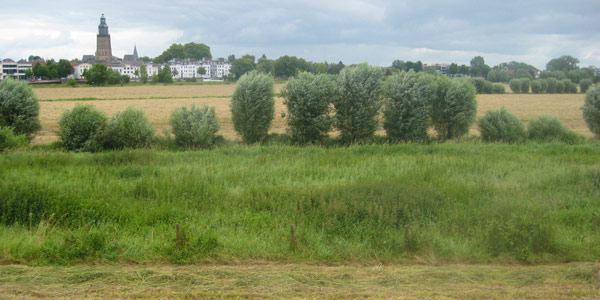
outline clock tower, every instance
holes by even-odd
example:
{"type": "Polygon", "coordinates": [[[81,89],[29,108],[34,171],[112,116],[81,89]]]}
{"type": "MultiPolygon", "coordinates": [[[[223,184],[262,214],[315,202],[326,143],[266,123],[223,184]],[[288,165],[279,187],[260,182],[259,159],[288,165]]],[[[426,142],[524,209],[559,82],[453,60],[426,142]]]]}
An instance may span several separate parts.
{"type": "Polygon", "coordinates": [[[98,26],[97,45],[97,49],[95,54],[95,58],[96,62],[100,63],[109,64],[112,60],[112,53],[110,36],[108,32],[108,26],[105,18],[103,13],[100,19],[100,23],[98,26]]]}

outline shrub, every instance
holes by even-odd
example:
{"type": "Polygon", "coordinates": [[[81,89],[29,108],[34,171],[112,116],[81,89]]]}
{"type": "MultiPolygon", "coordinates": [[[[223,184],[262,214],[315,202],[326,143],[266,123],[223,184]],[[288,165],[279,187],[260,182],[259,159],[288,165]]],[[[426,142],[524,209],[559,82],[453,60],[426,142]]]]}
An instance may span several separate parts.
{"type": "Polygon", "coordinates": [[[59,136],[64,147],[70,151],[80,151],[89,152],[100,151],[103,145],[105,136],[107,119],[105,115],[90,105],[82,105],[78,104],[71,110],[67,110],[63,113],[59,122],[59,136]]]}
{"type": "Polygon", "coordinates": [[[150,124],[142,111],[129,107],[125,111],[116,113],[110,120],[108,124],[107,131],[106,146],[113,149],[132,148],[137,148],[148,147],[150,144],[154,135],[154,127],[150,124]]]}
{"type": "Polygon", "coordinates": [[[0,82],[0,126],[4,126],[11,127],[16,135],[24,134],[30,137],[41,128],[39,117],[39,106],[38,101],[34,93],[27,83],[17,81],[8,78],[0,82]]]}
{"type": "Polygon", "coordinates": [[[371,138],[378,127],[378,122],[376,118],[382,103],[380,98],[381,94],[381,81],[382,73],[380,68],[370,66],[366,64],[361,64],[354,67],[344,68],[340,73],[336,82],[338,95],[332,100],[336,111],[335,120],[336,127],[340,130],[341,140],[347,143],[365,140],[371,138]]]}
{"type": "Polygon", "coordinates": [[[273,78],[269,75],[262,74],[256,71],[252,71],[242,76],[237,83],[232,97],[231,104],[232,120],[236,131],[241,135],[242,139],[245,143],[253,143],[261,141],[266,137],[272,121],[274,117],[274,109],[273,88],[274,82],[273,78]]]}
{"type": "Polygon", "coordinates": [[[548,84],[547,80],[543,79],[539,79],[539,81],[541,85],[541,89],[540,93],[547,93],[548,88],[548,84]]]}
{"type": "Polygon", "coordinates": [[[577,85],[570,80],[569,79],[565,79],[560,81],[564,84],[564,88],[563,92],[566,93],[577,93],[577,85]]]}
{"type": "Polygon", "coordinates": [[[547,78],[549,79],[545,79],[547,86],[546,92],[549,93],[561,93],[557,91],[559,81],[554,78],[547,78]]]}
{"type": "Polygon", "coordinates": [[[541,116],[537,119],[530,122],[528,128],[528,138],[535,141],[542,142],[549,142],[558,141],[570,144],[574,144],[580,141],[581,138],[575,133],[564,126],[557,117],[545,115],[546,116],[541,116]]]}
{"type": "Polygon", "coordinates": [[[0,127],[0,152],[7,149],[23,147],[28,144],[28,140],[26,135],[15,135],[12,128],[8,127],[0,127]]]}
{"type": "Polygon", "coordinates": [[[513,93],[520,93],[521,91],[522,83],[521,85],[521,81],[522,80],[514,78],[516,79],[511,79],[509,83],[509,87],[510,87],[513,93]]]}
{"type": "Polygon", "coordinates": [[[555,93],[564,93],[565,91],[565,84],[561,81],[557,81],[555,85],[555,93]]]}
{"type": "Polygon", "coordinates": [[[588,91],[585,98],[585,102],[583,108],[583,116],[585,121],[589,128],[595,135],[600,136],[600,86],[596,86],[588,91]]]}
{"type": "Polygon", "coordinates": [[[478,77],[472,77],[471,80],[471,82],[475,88],[477,93],[480,94],[486,93],[485,92],[485,84],[486,80],[484,78],[478,77]]]}
{"type": "Polygon", "coordinates": [[[582,79],[579,84],[580,86],[581,93],[586,93],[587,91],[592,85],[593,84],[591,80],[589,79],[582,79]]]}
{"type": "Polygon", "coordinates": [[[540,81],[541,80],[533,80],[531,83],[531,92],[534,94],[538,94],[542,93],[542,85],[540,81]]]}
{"type": "Polygon", "coordinates": [[[489,142],[500,142],[515,143],[523,141],[526,137],[526,133],[522,122],[513,114],[509,112],[504,107],[499,110],[493,110],[487,111],[483,117],[479,119],[478,124],[482,139],[489,142]]]}
{"type": "Polygon", "coordinates": [[[442,139],[449,139],[461,137],[467,133],[471,124],[474,122],[476,113],[477,103],[475,97],[475,88],[468,81],[460,80],[456,80],[438,79],[437,86],[436,96],[432,105],[431,116],[432,122],[439,138],[442,139]]]}
{"type": "Polygon", "coordinates": [[[418,74],[412,71],[398,73],[389,78],[385,87],[385,95],[390,99],[383,111],[385,119],[383,125],[388,137],[392,140],[413,141],[426,141],[428,138],[427,130],[430,125],[429,112],[435,93],[435,88],[434,81],[428,76],[418,74]]]}
{"type": "Polygon", "coordinates": [[[197,107],[193,104],[189,110],[185,106],[178,108],[171,114],[170,121],[175,139],[176,143],[180,146],[187,148],[208,148],[213,146],[216,140],[215,134],[220,128],[215,111],[214,107],[209,107],[205,105],[197,107]]]}
{"type": "Polygon", "coordinates": [[[530,80],[525,78],[520,80],[521,85],[520,92],[523,93],[529,93],[530,87],[530,80]]]}
{"type": "Polygon", "coordinates": [[[326,137],[331,127],[332,119],[329,115],[331,102],[335,92],[335,83],[332,77],[326,74],[316,75],[304,72],[289,80],[286,85],[282,90],[282,96],[288,112],[287,125],[288,123],[288,132],[294,142],[302,144],[320,142],[326,137]]]}
{"type": "Polygon", "coordinates": [[[77,85],[77,81],[75,79],[71,78],[67,81],[66,85],[72,87],[76,87],[77,85]]]}
{"type": "Polygon", "coordinates": [[[504,84],[500,83],[494,83],[492,87],[492,93],[495,94],[504,94],[505,92],[505,88],[504,84]]]}
{"type": "Polygon", "coordinates": [[[484,86],[484,93],[487,94],[492,94],[493,92],[493,84],[491,82],[487,81],[485,81],[484,86]]]}

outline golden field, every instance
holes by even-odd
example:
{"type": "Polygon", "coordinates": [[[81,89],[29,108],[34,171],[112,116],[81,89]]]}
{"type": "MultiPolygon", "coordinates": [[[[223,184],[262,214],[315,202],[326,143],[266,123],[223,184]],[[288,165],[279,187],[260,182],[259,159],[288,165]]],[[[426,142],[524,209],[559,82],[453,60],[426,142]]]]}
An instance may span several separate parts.
{"type": "MultiPolygon", "coordinates": [[[[206,104],[215,107],[221,126],[219,133],[228,139],[237,139],[231,119],[229,104],[234,85],[223,84],[219,85],[146,86],[116,87],[45,88],[39,88],[33,89],[40,100],[40,118],[42,125],[42,129],[33,140],[33,144],[47,144],[57,140],[58,121],[62,113],[67,109],[71,109],[78,103],[90,104],[105,112],[110,116],[130,106],[144,111],[149,119],[157,128],[159,134],[163,128],[169,128],[168,120],[171,113],[176,107],[206,104]],[[93,98],[98,100],[79,100],[51,101],[58,99],[79,99],[82,98],[93,98]]],[[[505,107],[526,123],[540,115],[547,114],[558,116],[567,127],[584,136],[588,137],[592,136],[583,119],[581,108],[584,102],[584,94],[509,94],[494,95],[477,95],[478,105],[478,117],[484,114],[487,110],[505,107]]],[[[271,131],[276,134],[285,132],[285,120],[281,117],[286,110],[282,98],[276,97],[275,116],[271,131]]],[[[478,135],[477,127],[473,126],[471,130],[472,134],[478,135]]],[[[278,93],[282,85],[276,85],[275,90],[278,93]]],[[[380,129],[380,135],[385,133],[380,129]]]]}

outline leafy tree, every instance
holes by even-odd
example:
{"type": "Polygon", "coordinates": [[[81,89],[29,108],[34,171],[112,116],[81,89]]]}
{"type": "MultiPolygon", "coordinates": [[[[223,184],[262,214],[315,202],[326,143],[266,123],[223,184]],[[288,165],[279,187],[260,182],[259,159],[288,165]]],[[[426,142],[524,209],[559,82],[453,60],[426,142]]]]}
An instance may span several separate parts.
{"type": "Polygon", "coordinates": [[[58,78],[58,72],[57,65],[54,61],[50,60],[51,61],[47,61],[46,66],[48,70],[48,78],[52,79],[57,78],[58,78]]]}
{"type": "Polygon", "coordinates": [[[567,78],[571,80],[572,82],[577,83],[584,79],[590,79],[594,77],[594,73],[591,69],[585,68],[584,69],[580,69],[569,71],[566,74],[567,78]]]}
{"type": "Polygon", "coordinates": [[[538,94],[542,93],[542,87],[541,80],[533,80],[531,83],[531,90],[533,94],[538,94]]]}
{"type": "Polygon", "coordinates": [[[201,43],[197,43],[191,42],[184,45],[180,44],[173,44],[166,50],[160,55],[154,59],[155,62],[160,63],[164,63],[169,61],[173,59],[184,59],[201,60],[205,58],[209,60],[212,56],[210,52],[210,47],[201,43]]]}
{"type": "Polygon", "coordinates": [[[406,65],[406,63],[404,61],[400,60],[394,60],[392,63],[392,68],[397,69],[395,70],[405,71],[406,65]]]}
{"type": "Polygon", "coordinates": [[[254,57],[249,55],[235,60],[232,64],[230,72],[234,75],[235,79],[242,78],[240,77],[249,72],[256,69],[256,65],[254,61],[254,57]]]}
{"type": "Polygon", "coordinates": [[[489,71],[487,75],[487,79],[491,82],[508,82],[509,80],[509,74],[506,68],[495,68],[490,71],[489,71]]]}
{"type": "Polygon", "coordinates": [[[260,58],[259,59],[256,67],[257,71],[266,74],[274,74],[275,66],[274,68],[275,63],[273,60],[267,59],[265,55],[264,55],[260,58]]]}
{"type": "Polygon", "coordinates": [[[580,87],[581,93],[586,93],[587,91],[592,85],[593,84],[591,80],[589,79],[584,79],[580,81],[580,87]]]}
{"type": "Polygon", "coordinates": [[[385,87],[385,95],[389,100],[383,111],[385,119],[383,125],[388,137],[394,141],[415,141],[422,142],[428,140],[427,130],[430,125],[429,113],[431,105],[435,96],[435,81],[430,75],[418,74],[412,71],[398,73],[389,78],[385,87]]]}
{"type": "Polygon", "coordinates": [[[102,150],[106,135],[107,119],[105,115],[90,105],[84,105],[78,104],[71,110],[67,110],[63,113],[59,122],[59,130],[58,134],[63,145],[67,150],[72,151],[94,152],[102,150]]]}
{"type": "Polygon", "coordinates": [[[479,119],[477,124],[481,133],[481,136],[484,141],[491,142],[496,142],[517,143],[522,141],[525,139],[526,135],[525,129],[521,121],[513,114],[509,112],[503,107],[499,110],[493,110],[487,111],[483,117],[479,119]]]}
{"type": "Polygon", "coordinates": [[[33,72],[36,77],[39,78],[45,79],[46,78],[50,78],[51,75],[49,70],[47,66],[43,65],[38,61],[39,62],[36,62],[32,69],[33,72]]]}
{"type": "Polygon", "coordinates": [[[167,64],[165,64],[159,71],[156,78],[159,83],[172,83],[173,81],[173,75],[170,66],[167,64]]]}
{"type": "Polygon", "coordinates": [[[57,72],[58,78],[64,78],[68,76],[73,73],[74,70],[73,67],[69,61],[64,59],[61,59],[57,64],[56,69],[57,67],[57,72]]]}
{"type": "Polygon", "coordinates": [[[253,143],[261,141],[265,139],[274,117],[274,106],[273,91],[274,79],[269,75],[263,74],[256,71],[251,71],[240,78],[237,83],[232,97],[231,104],[232,120],[234,125],[234,129],[239,133],[245,143],[253,143]]]}
{"type": "Polygon", "coordinates": [[[476,56],[472,58],[470,62],[470,66],[473,68],[474,67],[482,66],[485,65],[485,62],[483,57],[481,56],[476,56]]]}
{"type": "Polygon", "coordinates": [[[516,94],[521,93],[522,84],[521,83],[521,79],[514,78],[512,79],[511,79],[509,83],[509,87],[511,88],[512,92],[516,94]]]}
{"type": "Polygon", "coordinates": [[[559,71],[566,72],[578,69],[579,60],[571,56],[565,55],[562,56],[551,60],[547,63],[546,68],[547,71],[559,71]]]}
{"type": "Polygon", "coordinates": [[[565,79],[560,82],[562,82],[564,87],[563,90],[564,93],[577,93],[577,85],[570,80],[569,79],[565,79]]]}
{"type": "Polygon", "coordinates": [[[107,65],[96,63],[98,64],[93,64],[91,68],[84,71],[83,74],[89,85],[104,85],[108,83],[110,72],[106,66],[107,65]]]}
{"type": "Polygon", "coordinates": [[[14,80],[9,77],[0,82],[0,127],[11,127],[16,135],[24,134],[30,137],[36,132],[41,129],[39,118],[39,105],[38,100],[30,86],[26,83],[14,80]]]}
{"type": "Polygon", "coordinates": [[[487,76],[487,75],[491,69],[488,65],[486,65],[484,60],[482,56],[477,56],[472,59],[470,63],[471,67],[470,69],[472,77],[473,76],[479,76],[483,77],[487,76]]]}
{"type": "Polygon", "coordinates": [[[232,55],[229,55],[227,60],[230,64],[234,62],[236,59],[235,55],[231,54],[232,55]]]}
{"type": "Polygon", "coordinates": [[[106,146],[112,149],[135,148],[141,148],[150,146],[155,131],[153,126],[148,121],[143,112],[143,111],[130,107],[122,112],[118,112],[112,117],[108,123],[106,134],[106,146]]]}
{"type": "Polygon", "coordinates": [[[327,74],[328,72],[328,65],[325,61],[325,63],[317,62],[318,63],[314,63],[312,67],[314,75],[315,74],[327,74]]]}
{"type": "Polygon", "coordinates": [[[209,107],[205,105],[198,107],[192,104],[191,108],[188,110],[185,106],[178,108],[172,113],[169,121],[172,127],[176,143],[180,146],[187,148],[210,148],[216,143],[216,134],[220,127],[215,111],[214,107],[209,107]]]}
{"type": "Polygon", "coordinates": [[[461,65],[459,70],[459,74],[463,74],[466,75],[470,73],[470,70],[468,66],[463,64],[464,65],[461,65]]]}
{"type": "Polygon", "coordinates": [[[147,56],[141,56],[143,57],[139,57],[138,59],[143,62],[146,63],[148,63],[152,61],[152,59],[147,56]]]}
{"type": "Polygon", "coordinates": [[[288,78],[293,76],[299,72],[305,71],[309,71],[309,65],[304,59],[300,59],[294,56],[289,56],[285,55],[275,60],[274,67],[274,75],[278,77],[283,77],[288,78]]]}
{"type": "Polygon", "coordinates": [[[524,69],[519,69],[515,71],[515,75],[514,76],[515,78],[519,78],[530,79],[532,77],[528,71],[524,69]]]}
{"type": "Polygon", "coordinates": [[[505,92],[505,88],[504,84],[500,83],[494,83],[492,86],[492,93],[495,94],[504,94],[505,92]]]}
{"type": "Polygon", "coordinates": [[[458,74],[459,72],[459,68],[457,64],[455,63],[451,63],[448,69],[448,74],[453,75],[458,74]]]}
{"type": "Polygon", "coordinates": [[[148,75],[146,67],[143,63],[140,67],[139,72],[140,70],[140,81],[145,84],[148,82],[148,75]]]}
{"type": "Polygon", "coordinates": [[[381,79],[383,75],[380,68],[370,66],[366,64],[360,64],[353,67],[343,69],[340,73],[336,82],[338,95],[334,98],[333,103],[336,111],[335,120],[335,125],[340,131],[342,141],[349,143],[367,140],[371,138],[378,127],[378,122],[376,117],[382,105],[381,98],[381,79]]]}
{"type": "Polygon", "coordinates": [[[468,133],[469,128],[475,119],[477,104],[475,97],[476,91],[473,85],[468,80],[450,80],[445,77],[439,77],[437,81],[437,87],[436,96],[432,105],[431,116],[432,122],[439,138],[443,140],[457,138],[462,136],[468,133]]]}
{"type": "Polygon", "coordinates": [[[31,69],[27,69],[25,72],[25,76],[28,78],[31,78],[34,74],[32,70],[31,69]]]}
{"type": "Polygon", "coordinates": [[[345,68],[345,66],[342,61],[338,61],[340,62],[337,64],[333,64],[329,65],[329,68],[328,73],[331,74],[337,75],[338,74],[345,68]]]}
{"type": "Polygon", "coordinates": [[[557,91],[558,89],[558,83],[559,83],[557,79],[551,77],[545,80],[547,84],[547,87],[546,92],[549,93],[559,93],[562,91],[557,91]]]}
{"type": "Polygon", "coordinates": [[[314,75],[307,72],[302,72],[296,77],[290,79],[282,90],[282,94],[288,113],[287,121],[289,134],[294,142],[302,144],[321,142],[326,138],[332,123],[332,119],[330,115],[330,105],[335,94],[335,83],[333,77],[327,74],[314,75]]]}
{"type": "Polygon", "coordinates": [[[586,123],[591,132],[600,137],[600,86],[597,86],[589,90],[586,95],[584,104],[583,108],[583,116],[586,123]]]}
{"type": "Polygon", "coordinates": [[[205,75],[206,73],[206,69],[203,67],[198,67],[197,72],[195,72],[201,76],[205,75]]]}
{"type": "Polygon", "coordinates": [[[521,85],[520,92],[525,94],[529,93],[530,87],[530,80],[528,78],[524,78],[520,80],[521,85]]]}

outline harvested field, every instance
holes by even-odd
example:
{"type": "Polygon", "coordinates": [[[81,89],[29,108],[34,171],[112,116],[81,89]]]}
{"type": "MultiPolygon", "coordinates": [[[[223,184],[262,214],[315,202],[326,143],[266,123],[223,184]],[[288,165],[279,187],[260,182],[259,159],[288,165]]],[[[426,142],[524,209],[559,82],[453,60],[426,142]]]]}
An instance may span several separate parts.
{"type": "MultiPolygon", "coordinates": [[[[40,118],[43,128],[33,140],[33,144],[47,144],[55,141],[57,137],[54,131],[58,129],[58,121],[63,111],[71,108],[78,103],[91,104],[105,112],[110,116],[131,106],[145,111],[149,119],[158,128],[157,132],[161,132],[163,128],[169,128],[168,119],[171,113],[176,107],[205,104],[215,107],[221,126],[219,133],[228,139],[237,139],[231,120],[229,104],[234,85],[225,85],[157,86],[60,88],[46,88],[34,89],[40,99],[45,100],[40,102],[40,118]],[[80,100],[50,101],[60,99],[96,99],[81,101],[80,100]]],[[[549,114],[558,116],[567,127],[584,136],[591,137],[592,135],[582,118],[581,107],[584,101],[584,95],[580,94],[497,94],[493,95],[478,95],[478,117],[483,115],[487,110],[500,108],[504,106],[526,123],[540,115],[549,114]]],[[[281,116],[285,109],[282,98],[276,98],[275,118],[270,132],[277,133],[285,133],[285,121],[281,116]]],[[[478,129],[474,125],[471,130],[471,134],[478,135],[478,129]]],[[[279,92],[282,85],[276,85],[275,91],[279,92]]],[[[378,134],[384,134],[383,130],[379,130],[378,134]]]]}

